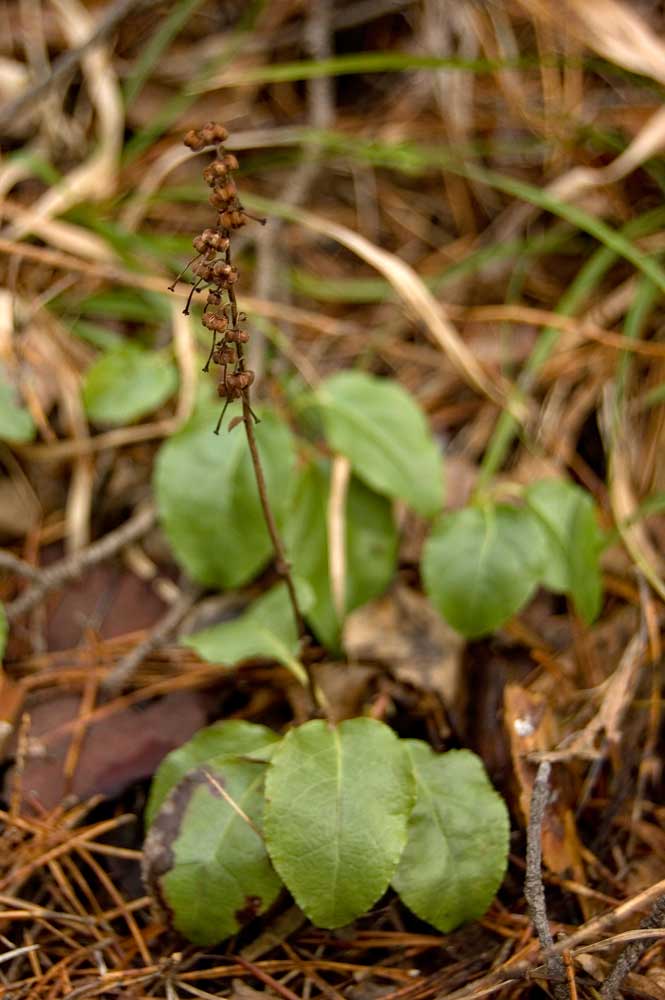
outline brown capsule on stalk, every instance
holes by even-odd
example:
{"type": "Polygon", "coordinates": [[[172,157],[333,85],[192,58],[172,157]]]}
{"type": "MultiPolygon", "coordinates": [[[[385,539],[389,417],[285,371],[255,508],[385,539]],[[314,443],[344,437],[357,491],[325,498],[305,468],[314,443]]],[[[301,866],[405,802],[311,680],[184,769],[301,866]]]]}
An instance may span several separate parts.
{"type": "Polygon", "coordinates": [[[206,167],[203,172],[203,176],[204,180],[209,186],[213,186],[217,183],[225,178],[228,173],[228,168],[222,160],[215,160],[206,167]]]}
{"type": "Polygon", "coordinates": [[[221,224],[228,229],[236,229],[240,228],[246,224],[246,220],[242,211],[235,209],[233,210],[228,210],[223,212],[220,217],[221,224]]]}
{"type": "Polygon", "coordinates": [[[234,348],[230,345],[223,342],[215,346],[212,359],[216,365],[226,365],[234,363],[236,359],[236,353],[234,348]]]}
{"type": "Polygon", "coordinates": [[[215,188],[219,194],[230,202],[237,196],[237,187],[234,181],[230,180],[222,186],[215,188]]]}
{"type": "Polygon", "coordinates": [[[211,205],[219,210],[223,210],[228,207],[232,200],[224,196],[219,189],[214,189],[213,192],[209,198],[209,202],[211,205]]]}
{"type": "Polygon", "coordinates": [[[226,379],[222,377],[219,382],[217,387],[218,395],[223,398],[227,398],[230,402],[240,397],[240,390],[231,382],[232,376],[228,375],[226,379]]]}
{"type": "Polygon", "coordinates": [[[227,338],[230,342],[243,344],[249,342],[249,335],[246,331],[238,329],[230,329],[227,334],[227,338]]]}
{"type": "Polygon", "coordinates": [[[204,148],[206,144],[203,138],[199,134],[197,130],[192,129],[187,132],[183,140],[185,145],[194,151],[199,151],[204,148]]]}
{"type": "Polygon", "coordinates": [[[209,330],[219,333],[225,332],[228,325],[228,322],[225,316],[214,313],[204,312],[202,319],[202,325],[209,330]]]}
{"type": "Polygon", "coordinates": [[[234,377],[236,386],[239,390],[243,391],[249,388],[253,383],[255,375],[252,370],[244,370],[235,374],[234,377]]]}
{"type": "Polygon", "coordinates": [[[224,142],[228,137],[228,130],[223,126],[214,122],[206,122],[199,131],[199,135],[205,142],[208,145],[224,142]]]}

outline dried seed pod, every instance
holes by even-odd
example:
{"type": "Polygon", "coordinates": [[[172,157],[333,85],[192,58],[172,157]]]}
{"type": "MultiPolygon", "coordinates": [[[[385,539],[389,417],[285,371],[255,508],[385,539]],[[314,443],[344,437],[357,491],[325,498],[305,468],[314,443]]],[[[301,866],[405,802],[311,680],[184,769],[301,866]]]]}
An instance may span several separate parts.
{"type": "Polygon", "coordinates": [[[232,329],[228,331],[227,336],[228,341],[232,343],[239,343],[243,344],[249,342],[249,336],[246,331],[238,329],[232,329]]]}
{"type": "Polygon", "coordinates": [[[237,209],[224,211],[220,216],[220,220],[223,227],[229,229],[237,229],[247,224],[243,212],[237,209]]]}
{"type": "Polygon", "coordinates": [[[212,359],[215,364],[224,365],[233,364],[236,360],[236,353],[234,348],[230,345],[223,342],[216,346],[213,352],[212,359]]]}
{"type": "Polygon", "coordinates": [[[228,173],[228,168],[222,160],[215,160],[204,169],[203,174],[204,181],[211,187],[225,178],[228,173]]]}
{"type": "Polygon", "coordinates": [[[205,123],[201,131],[212,136],[214,142],[219,143],[223,142],[227,139],[229,134],[227,129],[222,125],[218,123],[210,121],[210,122],[205,123]]]}
{"type": "Polygon", "coordinates": [[[218,395],[231,401],[238,399],[240,395],[240,391],[232,382],[232,376],[229,374],[225,380],[223,376],[219,382],[217,387],[218,395]]]}
{"type": "Polygon", "coordinates": [[[222,301],[222,297],[219,291],[212,289],[211,288],[208,292],[206,307],[215,306],[219,306],[222,301]]]}
{"type": "Polygon", "coordinates": [[[240,167],[237,159],[234,155],[226,152],[222,158],[222,163],[226,166],[227,170],[236,170],[240,167]]]}
{"type": "Polygon", "coordinates": [[[243,391],[249,388],[252,384],[256,374],[251,370],[244,370],[235,374],[235,385],[239,390],[243,391]]]}
{"type": "Polygon", "coordinates": [[[206,328],[217,333],[224,333],[228,327],[228,322],[225,316],[216,313],[204,312],[202,319],[202,325],[206,328]]]}
{"type": "Polygon", "coordinates": [[[192,272],[201,279],[206,282],[212,282],[214,275],[212,268],[212,265],[204,260],[201,260],[192,266],[192,272]]]}
{"type": "Polygon", "coordinates": [[[231,201],[237,196],[237,186],[233,180],[228,180],[224,185],[216,188],[219,195],[225,198],[229,201],[231,201]]]}
{"type": "Polygon", "coordinates": [[[192,129],[187,132],[183,140],[185,145],[194,151],[199,151],[204,148],[206,144],[202,137],[199,134],[197,130],[192,129]]]}
{"type": "Polygon", "coordinates": [[[214,189],[209,199],[209,203],[214,207],[220,210],[224,210],[228,208],[233,199],[226,198],[219,189],[214,189]]]}

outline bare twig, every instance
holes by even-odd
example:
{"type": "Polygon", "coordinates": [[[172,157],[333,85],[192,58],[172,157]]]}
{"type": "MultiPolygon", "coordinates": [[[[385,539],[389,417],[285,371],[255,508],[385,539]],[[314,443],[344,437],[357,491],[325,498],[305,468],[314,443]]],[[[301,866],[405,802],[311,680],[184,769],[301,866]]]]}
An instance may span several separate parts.
{"type": "Polygon", "coordinates": [[[156,514],[154,506],[150,505],[140,510],[123,524],[86,548],[67,557],[40,572],[34,584],[6,607],[8,620],[13,621],[36,606],[48,592],[80,576],[90,567],[111,557],[122,548],[145,534],[155,522],[156,514]]]}
{"type": "Polygon", "coordinates": [[[38,81],[3,108],[0,112],[0,128],[6,127],[13,121],[24,115],[29,109],[34,111],[38,105],[69,72],[77,67],[83,57],[115,30],[128,14],[135,13],[142,8],[154,5],[157,0],[119,0],[109,8],[87,40],[82,44],[63,53],[54,63],[50,73],[38,81]]]}
{"type": "MultiPolygon", "coordinates": [[[[618,995],[622,982],[628,974],[635,966],[650,943],[649,939],[639,941],[635,941],[626,946],[619,956],[613,968],[601,989],[602,1000],[613,1000],[618,995]]],[[[639,929],[659,928],[665,926],[665,895],[662,895],[656,902],[650,914],[641,921],[639,929]]]]}
{"type": "Polygon", "coordinates": [[[43,571],[33,566],[29,563],[10,552],[5,550],[0,550],[0,570],[4,570],[35,581],[41,581],[43,575],[43,571]]]}
{"type": "Polygon", "coordinates": [[[527,864],[524,891],[532,921],[545,955],[545,966],[547,978],[552,984],[552,989],[556,1000],[569,1000],[569,991],[565,984],[566,972],[562,958],[552,952],[554,942],[547,917],[545,893],[542,877],[542,833],[543,821],[549,795],[549,779],[552,765],[547,761],[542,761],[539,765],[533,787],[527,835],[527,864]]]}
{"type": "Polygon", "coordinates": [[[165,614],[152,629],[147,637],[122,658],[102,682],[102,688],[107,695],[117,695],[131,678],[146,657],[161,646],[178,627],[201,593],[200,589],[188,585],[165,614]]]}

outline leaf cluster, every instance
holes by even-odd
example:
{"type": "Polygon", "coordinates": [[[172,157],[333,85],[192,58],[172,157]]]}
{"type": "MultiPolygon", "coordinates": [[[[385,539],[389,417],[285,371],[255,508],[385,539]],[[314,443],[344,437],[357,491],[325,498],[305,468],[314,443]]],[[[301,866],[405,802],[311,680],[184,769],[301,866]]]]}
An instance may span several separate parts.
{"type": "Polygon", "coordinates": [[[265,727],[237,720],[222,722],[199,732],[189,743],[168,755],[155,776],[146,814],[149,830],[144,852],[146,881],[180,933],[200,945],[210,945],[236,932],[249,919],[268,910],[285,885],[306,914],[317,925],[328,928],[342,927],[367,911],[391,885],[414,914],[445,932],[484,913],[503,878],[507,858],[509,826],[506,805],[490,784],[478,757],[466,750],[437,754],[420,740],[400,740],[386,724],[367,718],[356,718],[332,727],[318,719],[291,730],[282,739],[265,727]]]}
{"type": "MultiPolygon", "coordinates": [[[[514,505],[495,502],[485,496],[462,510],[444,513],[444,465],[442,451],[413,397],[393,381],[358,372],[344,372],[327,379],[314,394],[295,399],[304,431],[297,435],[274,410],[263,409],[256,434],[270,500],[303,595],[303,613],[316,638],[331,652],[339,651],[345,615],[385,591],[396,573],[399,550],[393,503],[400,500],[431,523],[420,566],[426,594],[444,619],[466,637],[482,636],[498,628],[525,605],[539,585],[569,596],[581,617],[589,622],[598,614],[602,597],[599,557],[603,543],[591,496],[573,484],[557,480],[539,482],[525,490],[514,505]],[[352,471],[344,499],[344,608],[333,599],[330,569],[331,454],[345,456],[352,471]]],[[[240,588],[256,578],[272,558],[272,547],[263,519],[246,445],[241,434],[226,435],[223,448],[211,432],[217,410],[205,399],[188,425],[163,445],[158,455],[154,484],[162,524],[178,562],[193,579],[211,588],[240,588]]],[[[214,626],[185,640],[207,660],[230,665],[253,656],[267,656],[288,663],[297,651],[297,637],[290,623],[287,597],[280,588],[258,601],[239,620],[214,626]]]]}

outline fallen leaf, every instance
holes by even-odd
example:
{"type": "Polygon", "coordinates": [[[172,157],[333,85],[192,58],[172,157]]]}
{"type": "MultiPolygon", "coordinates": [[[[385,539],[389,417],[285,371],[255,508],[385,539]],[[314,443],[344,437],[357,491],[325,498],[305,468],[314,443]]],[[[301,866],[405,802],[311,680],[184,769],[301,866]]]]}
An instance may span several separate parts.
{"type": "Polygon", "coordinates": [[[397,585],[386,595],[363,606],[347,617],[343,639],[347,655],[361,662],[379,662],[389,667],[400,681],[411,684],[421,690],[435,692],[440,695],[448,710],[461,714],[465,700],[465,690],[462,660],[464,641],[460,635],[448,626],[421,594],[402,585],[397,585]]]}
{"type": "MultiPolygon", "coordinates": [[[[514,776],[518,789],[518,799],[525,826],[528,824],[532,791],[537,767],[527,759],[534,752],[551,750],[558,741],[556,720],[547,700],[543,695],[535,693],[516,683],[507,684],[504,693],[504,722],[509,740],[514,769],[514,776]]],[[[551,871],[558,874],[566,872],[581,872],[581,851],[572,813],[566,802],[565,788],[555,786],[556,795],[552,795],[545,812],[542,830],[542,846],[544,862],[551,871]]],[[[558,775],[554,770],[552,780],[555,785],[558,775]]]]}
{"type": "MultiPolygon", "coordinates": [[[[114,797],[136,782],[151,777],[166,754],[186,741],[208,721],[207,700],[201,693],[185,691],[171,694],[149,704],[129,707],[91,723],[85,734],[70,789],[66,787],[64,766],[71,740],[71,730],[57,736],[56,731],[79,715],[80,698],[74,694],[60,695],[24,706],[31,719],[29,736],[32,745],[45,750],[37,756],[29,755],[25,763],[22,780],[22,795],[25,810],[34,802],[46,810],[54,808],[69,791],[76,800],[85,800],[95,795],[114,797]]],[[[4,795],[12,790],[15,770],[12,766],[5,777],[4,795]]],[[[8,750],[15,753],[15,746],[8,750]]]]}

